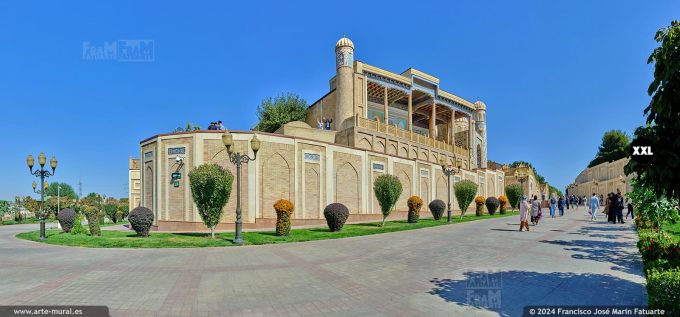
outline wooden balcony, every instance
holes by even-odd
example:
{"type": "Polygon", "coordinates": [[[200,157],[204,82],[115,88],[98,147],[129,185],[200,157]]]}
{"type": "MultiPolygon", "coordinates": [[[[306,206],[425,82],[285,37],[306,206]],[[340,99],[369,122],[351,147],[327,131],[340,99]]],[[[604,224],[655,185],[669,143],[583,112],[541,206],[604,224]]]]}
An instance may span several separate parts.
{"type": "Polygon", "coordinates": [[[423,145],[429,146],[433,148],[445,151],[455,154],[458,158],[468,158],[468,150],[462,147],[457,146],[416,133],[415,132],[399,128],[395,125],[389,125],[365,118],[357,116],[355,116],[356,127],[362,128],[384,133],[402,139],[423,145]]]}

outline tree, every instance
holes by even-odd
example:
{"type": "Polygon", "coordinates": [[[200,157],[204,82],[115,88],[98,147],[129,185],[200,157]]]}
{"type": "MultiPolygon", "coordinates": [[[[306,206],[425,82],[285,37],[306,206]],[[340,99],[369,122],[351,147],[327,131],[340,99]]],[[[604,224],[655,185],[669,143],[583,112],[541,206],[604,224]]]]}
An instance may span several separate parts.
{"type": "Polygon", "coordinates": [[[384,174],[376,178],[373,186],[374,192],[380,206],[383,215],[382,226],[384,227],[387,218],[390,214],[398,199],[402,191],[402,185],[397,176],[384,174]]]}
{"type": "Polygon", "coordinates": [[[523,194],[523,190],[522,186],[518,183],[514,183],[506,186],[505,189],[506,194],[512,208],[514,209],[518,208],[518,205],[520,201],[520,199],[523,194]]]}
{"type": "Polygon", "coordinates": [[[549,195],[552,195],[554,192],[559,198],[559,196],[563,196],[563,194],[561,190],[551,185],[549,185],[549,195]]]}
{"type": "Polygon", "coordinates": [[[10,204],[9,202],[4,200],[0,200],[0,220],[6,214],[10,213],[10,204]]]}
{"type": "Polygon", "coordinates": [[[624,158],[628,155],[627,153],[630,142],[629,136],[624,132],[620,130],[609,130],[604,133],[601,144],[598,149],[598,152],[595,158],[589,163],[588,167],[592,167],[605,162],[609,162],[624,158]]]}
{"type": "Polygon", "coordinates": [[[76,200],[78,197],[72,186],[66,183],[62,182],[54,182],[49,184],[47,189],[45,192],[45,196],[52,197],[57,197],[58,193],[61,198],[68,197],[74,200],[76,200]]]}
{"type": "Polygon", "coordinates": [[[180,126],[179,126],[172,132],[189,132],[194,131],[201,130],[201,127],[198,125],[187,122],[185,126],[184,127],[180,126]]]}
{"type": "Polygon", "coordinates": [[[188,174],[191,186],[192,195],[193,199],[196,204],[200,216],[205,225],[211,229],[211,238],[215,237],[214,231],[223,214],[222,209],[228,202],[232,188],[233,177],[231,172],[214,163],[200,165],[188,174]]]}
{"type": "Polygon", "coordinates": [[[677,206],[678,206],[678,199],[668,198],[664,196],[659,197],[639,178],[631,180],[633,189],[628,195],[636,207],[636,212],[642,223],[651,222],[653,228],[659,232],[660,239],[663,231],[663,224],[667,221],[677,222],[679,218],[677,206]]]}
{"type": "Polygon", "coordinates": [[[469,180],[462,180],[454,185],[454,190],[455,196],[458,202],[459,207],[461,210],[461,220],[466,212],[470,204],[474,199],[478,189],[478,185],[473,182],[469,180]]]}
{"type": "Polygon", "coordinates": [[[118,221],[117,212],[118,212],[118,208],[117,204],[108,202],[107,203],[103,205],[103,211],[105,215],[115,223],[119,222],[118,221]]]}
{"type": "Polygon", "coordinates": [[[654,78],[648,89],[648,93],[652,98],[644,113],[647,117],[646,126],[636,129],[632,145],[638,145],[651,146],[653,156],[633,155],[625,168],[627,174],[636,173],[640,177],[640,182],[659,196],[665,196],[669,198],[680,199],[680,174],[676,172],[680,169],[680,142],[678,138],[680,127],[680,23],[674,19],[669,27],[662,28],[655,34],[655,39],[660,45],[653,51],[648,60],[648,64],[654,64],[654,78]]]}
{"type": "Polygon", "coordinates": [[[532,169],[537,181],[541,184],[545,184],[546,182],[545,178],[541,175],[536,170],[531,163],[524,161],[515,161],[512,163],[508,165],[512,168],[516,168],[520,165],[524,165],[527,166],[532,169]]]}
{"type": "Polygon", "coordinates": [[[79,208],[85,216],[87,220],[91,236],[100,236],[101,234],[99,223],[104,214],[102,210],[102,204],[103,198],[101,195],[94,193],[90,193],[84,198],[79,201],[79,208]]]}
{"type": "Polygon", "coordinates": [[[280,95],[274,98],[270,97],[263,100],[257,109],[259,122],[253,129],[257,131],[270,132],[274,132],[286,123],[294,121],[304,121],[306,117],[308,105],[305,99],[301,98],[296,94],[290,93],[280,95]]]}
{"type": "Polygon", "coordinates": [[[40,209],[40,201],[38,201],[29,196],[25,196],[22,200],[22,204],[24,208],[25,208],[29,211],[35,213],[39,211],[40,209]]]}

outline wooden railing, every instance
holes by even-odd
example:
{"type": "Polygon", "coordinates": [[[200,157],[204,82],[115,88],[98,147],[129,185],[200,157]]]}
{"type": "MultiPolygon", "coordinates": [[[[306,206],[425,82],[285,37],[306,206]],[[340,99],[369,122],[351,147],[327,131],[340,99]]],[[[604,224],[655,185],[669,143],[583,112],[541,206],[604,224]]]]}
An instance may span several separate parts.
{"type": "Polygon", "coordinates": [[[453,153],[457,156],[462,157],[468,157],[468,150],[464,148],[443,142],[415,132],[399,128],[395,125],[388,125],[375,120],[371,120],[363,117],[355,116],[355,123],[357,127],[368,129],[374,131],[380,132],[413,142],[453,153]]]}

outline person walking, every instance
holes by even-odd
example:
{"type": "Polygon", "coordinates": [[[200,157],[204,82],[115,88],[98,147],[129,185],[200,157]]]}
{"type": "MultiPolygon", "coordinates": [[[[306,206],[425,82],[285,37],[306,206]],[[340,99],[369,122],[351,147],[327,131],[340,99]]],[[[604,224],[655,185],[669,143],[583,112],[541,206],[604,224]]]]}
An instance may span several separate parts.
{"type": "Polygon", "coordinates": [[[596,220],[596,214],[597,210],[600,206],[600,202],[595,193],[593,193],[591,198],[590,199],[589,205],[591,213],[591,220],[594,221],[596,220]]]}
{"type": "Polygon", "coordinates": [[[556,195],[553,193],[551,196],[550,194],[549,203],[550,217],[553,218],[555,217],[555,212],[557,200],[556,199],[556,195]]]}
{"type": "Polygon", "coordinates": [[[519,231],[522,232],[525,227],[527,231],[530,231],[528,222],[529,218],[529,212],[530,206],[527,200],[527,196],[523,195],[521,198],[520,207],[520,227],[519,231]]]}
{"type": "Polygon", "coordinates": [[[608,222],[615,224],[616,222],[616,212],[614,204],[615,204],[615,195],[611,192],[607,194],[607,196],[605,206],[605,211],[607,214],[607,218],[608,222]]]}
{"type": "Polygon", "coordinates": [[[564,215],[564,211],[566,203],[566,201],[565,197],[561,196],[560,196],[558,200],[558,206],[560,217],[563,217],[564,215]]]}
{"type": "Polygon", "coordinates": [[[634,212],[632,203],[630,199],[628,200],[627,209],[628,210],[626,216],[626,220],[628,217],[628,215],[630,215],[632,220],[633,218],[634,220],[634,212]]]}
{"type": "Polygon", "coordinates": [[[614,198],[614,206],[616,213],[616,219],[620,224],[624,224],[625,222],[623,219],[623,215],[624,203],[623,196],[621,193],[620,189],[617,189],[617,193],[613,196],[614,198]]]}
{"type": "Polygon", "coordinates": [[[536,195],[535,196],[534,194],[532,203],[531,208],[532,223],[536,226],[537,226],[542,215],[541,210],[541,203],[536,195]]]}

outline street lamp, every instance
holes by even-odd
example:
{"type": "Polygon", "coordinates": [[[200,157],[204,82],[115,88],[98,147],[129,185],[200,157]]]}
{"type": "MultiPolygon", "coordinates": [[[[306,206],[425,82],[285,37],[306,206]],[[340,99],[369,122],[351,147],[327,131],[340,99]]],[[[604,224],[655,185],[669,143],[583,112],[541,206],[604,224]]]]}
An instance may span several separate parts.
{"type": "Polygon", "coordinates": [[[241,244],[245,241],[242,238],[242,224],[241,201],[241,165],[246,164],[250,161],[256,159],[258,150],[260,149],[260,142],[256,135],[254,135],[250,142],[250,146],[253,151],[254,155],[252,158],[247,153],[233,152],[233,147],[234,143],[232,134],[227,130],[225,130],[222,136],[222,141],[227,150],[230,161],[236,165],[237,183],[237,197],[235,230],[236,228],[235,238],[233,242],[235,244],[241,244]]]}
{"type": "Polygon", "coordinates": [[[521,164],[515,169],[514,173],[514,177],[520,182],[522,190],[522,194],[524,195],[524,190],[523,183],[528,180],[528,175],[524,170],[524,166],[525,165],[521,164]]]}
{"type": "Polygon", "coordinates": [[[462,164],[461,161],[457,160],[454,154],[453,160],[456,164],[456,168],[446,163],[446,158],[441,157],[439,162],[443,172],[447,176],[448,194],[448,200],[447,223],[452,223],[451,216],[452,212],[451,207],[451,175],[455,175],[456,173],[460,173],[462,164]]]}
{"type": "Polygon", "coordinates": [[[58,162],[56,158],[53,156],[50,161],[51,172],[44,168],[47,159],[45,155],[42,151],[38,157],[38,162],[40,166],[40,170],[33,171],[35,161],[32,155],[28,155],[26,162],[30,172],[33,175],[40,178],[40,182],[43,186],[42,190],[36,191],[37,185],[35,181],[31,184],[35,193],[39,192],[41,196],[40,221],[40,240],[46,240],[45,229],[45,224],[46,216],[44,210],[44,195],[47,188],[47,183],[45,179],[46,178],[54,175],[58,162]]]}

